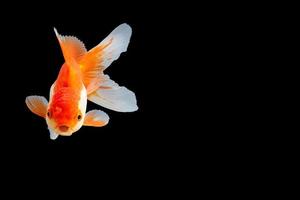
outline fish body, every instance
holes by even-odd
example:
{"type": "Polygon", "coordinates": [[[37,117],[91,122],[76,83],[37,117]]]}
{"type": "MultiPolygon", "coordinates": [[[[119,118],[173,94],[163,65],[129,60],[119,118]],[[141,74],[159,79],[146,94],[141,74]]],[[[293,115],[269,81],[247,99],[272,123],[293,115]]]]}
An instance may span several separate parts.
{"type": "Polygon", "coordinates": [[[83,43],[75,37],[69,36],[61,36],[55,28],[54,30],[60,45],[65,61],[60,70],[57,78],[50,88],[50,93],[49,104],[45,97],[41,96],[28,96],[25,101],[28,108],[35,114],[46,119],[47,124],[50,134],[50,139],[56,139],[59,135],[64,136],[69,136],[80,129],[83,125],[88,126],[101,127],[106,125],[109,120],[109,116],[101,110],[93,110],[86,113],[86,108],[88,100],[109,109],[120,112],[133,112],[138,109],[135,94],[131,91],[124,87],[119,86],[118,84],[111,80],[109,76],[104,74],[104,70],[115,60],[118,59],[121,53],[126,51],[129,43],[132,31],[129,25],[125,24],[121,24],[99,44],[87,52],[83,43]]]}

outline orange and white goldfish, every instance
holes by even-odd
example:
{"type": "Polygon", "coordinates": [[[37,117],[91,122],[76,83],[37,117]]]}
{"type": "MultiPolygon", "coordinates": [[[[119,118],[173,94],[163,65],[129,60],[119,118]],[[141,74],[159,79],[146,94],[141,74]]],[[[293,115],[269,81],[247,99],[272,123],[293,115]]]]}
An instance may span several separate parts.
{"type": "Polygon", "coordinates": [[[131,91],[124,87],[119,86],[118,84],[111,80],[109,76],[104,74],[104,70],[115,60],[118,59],[122,52],[126,52],[132,33],[131,27],[127,24],[121,24],[104,39],[100,44],[88,51],[86,49],[84,44],[78,39],[72,36],[61,36],[54,27],[54,31],[59,42],[65,62],[61,68],[57,78],[50,88],[50,96],[49,103],[44,96],[27,96],[25,102],[29,109],[35,114],[46,119],[51,139],[56,139],[59,135],[64,136],[69,136],[80,129],[83,125],[88,126],[101,127],[106,125],[109,121],[109,117],[105,112],[98,110],[92,110],[86,113],[87,100],[91,101],[106,108],[120,112],[132,112],[137,110],[138,108],[135,94],[131,91]]]}

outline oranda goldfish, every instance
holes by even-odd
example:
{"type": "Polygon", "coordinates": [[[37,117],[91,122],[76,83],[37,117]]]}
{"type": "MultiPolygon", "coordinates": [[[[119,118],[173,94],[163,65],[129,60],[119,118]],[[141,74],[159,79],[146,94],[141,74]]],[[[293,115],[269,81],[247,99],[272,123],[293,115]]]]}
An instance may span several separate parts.
{"type": "Polygon", "coordinates": [[[87,100],[91,101],[106,108],[120,112],[132,112],[138,110],[135,94],[131,91],[124,87],[119,86],[118,84],[111,80],[109,76],[104,74],[104,70],[115,60],[118,59],[121,53],[126,52],[132,34],[132,30],[130,26],[126,24],[122,24],[113,31],[99,44],[87,52],[84,44],[78,38],[71,36],[61,36],[54,27],[54,31],[59,42],[65,62],[61,68],[57,78],[52,85],[50,89],[50,96],[49,103],[44,96],[27,96],[25,102],[29,109],[35,114],[46,119],[51,139],[56,139],[59,135],[64,136],[69,136],[80,129],[83,125],[88,126],[101,127],[106,125],[109,120],[109,116],[101,110],[92,110],[86,113],[87,100]]]}

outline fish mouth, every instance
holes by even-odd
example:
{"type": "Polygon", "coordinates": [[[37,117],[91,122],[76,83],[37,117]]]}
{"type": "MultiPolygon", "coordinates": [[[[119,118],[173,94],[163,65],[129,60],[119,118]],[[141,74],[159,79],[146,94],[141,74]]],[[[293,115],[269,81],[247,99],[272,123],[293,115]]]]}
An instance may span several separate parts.
{"type": "Polygon", "coordinates": [[[73,131],[74,132],[72,128],[68,126],[64,125],[59,125],[61,126],[57,126],[55,130],[56,133],[57,131],[57,134],[64,136],[68,136],[72,135],[73,131]]]}
{"type": "Polygon", "coordinates": [[[66,132],[70,129],[68,128],[70,127],[63,125],[58,127],[61,132],[66,132]]]}

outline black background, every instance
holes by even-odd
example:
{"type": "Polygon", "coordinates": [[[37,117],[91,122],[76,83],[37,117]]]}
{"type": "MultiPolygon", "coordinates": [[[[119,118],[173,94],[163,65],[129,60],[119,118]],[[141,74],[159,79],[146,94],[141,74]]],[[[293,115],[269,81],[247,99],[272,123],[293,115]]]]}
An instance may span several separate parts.
{"type": "MultiPolygon", "coordinates": [[[[277,51],[277,24],[282,19],[265,11],[276,12],[280,9],[272,9],[270,5],[233,4],[212,2],[208,4],[195,2],[131,2],[86,1],[76,2],[43,2],[29,2],[1,5],[0,19],[1,31],[1,61],[0,65],[1,101],[0,157],[1,177],[5,187],[14,189],[9,196],[32,194],[42,191],[47,195],[53,193],[57,199],[59,192],[68,192],[67,197],[83,192],[85,200],[90,192],[84,193],[86,188],[99,195],[108,190],[112,194],[142,193],[144,195],[157,197],[156,193],[161,192],[166,196],[187,197],[200,189],[207,191],[210,195],[232,193],[258,187],[265,189],[266,180],[276,181],[274,168],[267,163],[273,158],[283,154],[272,147],[279,146],[283,143],[271,141],[278,130],[270,131],[270,127],[277,127],[270,116],[276,112],[273,99],[266,98],[274,87],[269,77],[282,77],[272,75],[274,70],[282,68],[276,63],[269,64],[272,60],[277,62],[278,58],[272,51],[277,51]],[[139,108],[135,113],[117,113],[88,102],[88,110],[101,109],[110,116],[110,123],[103,128],[83,127],[71,137],[59,137],[54,141],[50,140],[46,122],[29,111],[24,103],[27,95],[40,95],[48,97],[50,87],[64,61],[52,27],[56,27],[62,35],[74,35],[83,41],[88,49],[94,47],[121,23],[127,23],[133,28],[133,34],[127,51],[105,71],[113,80],[135,92],[139,108]],[[16,190],[27,186],[32,189],[21,193],[16,190]]],[[[251,195],[254,191],[245,191],[251,195]]]]}
{"type": "Polygon", "coordinates": [[[280,83],[285,81],[281,72],[287,66],[281,52],[288,48],[279,49],[280,43],[289,43],[281,34],[289,30],[278,25],[287,23],[281,8],[273,8],[273,4],[263,5],[259,3],[192,3],[188,1],[170,2],[121,2],[113,1],[31,2],[23,1],[1,5],[0,20],[1,47],[0,80],[1,85],[0,172],[1,186],[0,193],[6,192],[11,196],[32,194],[38,196],[42,191],[42,199],[53,193],[56,199],[66,192],[68,200],[73,195],[84,193],[83,199],[89,199],[89,193],[100,197],[105,193],[121,195],[162,197],[175,196],[182,199],[204,194],[225,196],[256,195],[256,191],[266,191],[267,195],[278,193],[283,190],[273,191],[287,181],[280,181],[280,172],[287,173],[280,167],[290,162],[288,157],[294,150],[284,153],[285,145],[295,147],[282,139],[287,133],[285,128],[280,130],[280,126],[285,126],[278,116],[278,107],[284,103],[275,101],[286,96],[277,92],[279,88],[287,89],[280,83]],[[134,30],[128,50],[105,71],[116,82],[129,88],[136,93],[139,110],[133,113],[119,113],[108,110],[89,102],[88,109],[101,109],[110,115],[110,124],[101,128],[83,127],[71,137],[60,137],[54,141],[50,140],[45,121],[31,113],[24,104],[26,96],[35,94],[48,97],[50,87],[64,61],[53,30],[55,26],[61,34],[76,36],[83,41],[88,49],[96,45],[121,23],[128,23],[134,30]],[[267,186],[273,187],[270,193],[267,186]]]}
{"type": "Polygon", "coordinates": [[[118,3],[109,5],[84,2],[80,4],[56,4],[26,5],[26,9],[17,10],[9,7],[10,13],[2,17],[2,53],[1,74],[2,93],[1,100],[2,108],[1,151],[9,170],[13,164],[19,174],[26,174],[28,169],[40,170],[54,175],[59,171],[68,172],[72,170],[77,177],[89,172],[102,175],[112,170],[116,174],[129,180],[142,174],[144,178],[134,179],[138,182],[148,178],[158,182],[162,174],[172,180],[186,176],[194,176],[192,169],[204,169],[203,173],[214,171],[216,173],[220,172],[219,166],[223,166],[226,172],[226,162],[229,166],[237,161],[244,166],[243,159],[262,144],[256,141],[254,149],[251,142],[263,139],[256,124],[262,123],[263,115],[257,116],[255,104],[260,100],[253,96],[251,87],[255,87],[260,78],[254,75],[263,72],[256,57],[263,55],[264,48],[258,49],[258,36],[263,33],[264,22],[256,29],[251,28],[256,25],[254,16],[259,14],[248,12],[247,6],[242,6],[237,9],[231,5],[194,5],[190,4],[184,5],[173,3],[169,5],[140,3],[122,5],[118,3]],[[83,127],[71,137],[60,137],[54,141],[50,140],[45,121],[31,113],[24,104],[27,95],[40,95],[48,97],[50,87],[56,77],[61,65],[64,61],[53,30],[55,26],[62,35],[74,35],[83,41],[88,49],[94,47],[121,23],[128,23],[134,30],[128,50],[105,71],[116,82],[129,88],[136,93],[139,110],[133,113],[119,113],[108,110],[89,102],[88,109],[103,109],[110,117],[109,125],[101,128],[83,127]]]}

